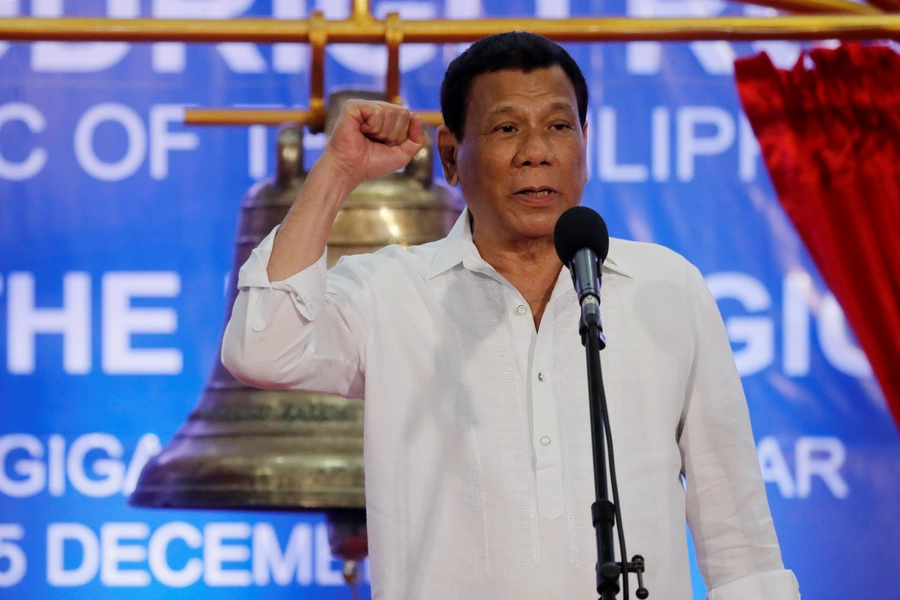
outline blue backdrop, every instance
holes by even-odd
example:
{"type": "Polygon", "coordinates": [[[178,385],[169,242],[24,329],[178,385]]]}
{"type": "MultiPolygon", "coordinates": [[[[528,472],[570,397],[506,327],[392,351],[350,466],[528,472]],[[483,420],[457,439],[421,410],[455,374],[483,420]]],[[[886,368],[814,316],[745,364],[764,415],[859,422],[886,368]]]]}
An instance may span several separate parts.
{"type": "MultiPolygon", "coordinates": [[[[308,97],[308,51],[303,45],[0,44],[0,551],[0,595],[4,598],[163,598],[182,594],[197,598],[239,594],[245,598],[347,598],[337,562],[331,559],[321,517],[248,513],[157,512],[127,508],[124,501],[144,463],[168,440],[195,403],[215,357],[239,200],[250,185],[272,169],[274,130],[263,128],[190,128],[180,124],[183,106],[305,105],[308,97]]],[[[682,253],[703,271],[723,313],[746,390],[768,494],[787,567],[796,571],[805,599],[860,598],[870,588],[882,599],[900,598],[892,577],[898,570],[900,440],[865,358],[778,203],[735,93],[731,65],[735,56],[766,49],[781,66],[793,64],[799,50],[797,43],[570,44],[590,83],[590,181],[584,202],[605,215],[613,235],[664,244],[682,253]]],[[[295,19],[321,7],[331,19],[347,15],[349,0],[16,0],[0,2],[0,16],[73,16],[227,18],[248,15],[295,19]]],[[[765,9],[687,0],[407,0],[373,3],[377,15],[398,9],[405,18],[569,15],[692,16],[765,13],[765,9]]],[[[402,94],[413,108],[436,109],[443,68],[463,47],[420,45],[402,48],[402,94]]],[[[337,46],[328,48],[327,85],[383,89],[386,54],[380,47],[337,46]]],[[[307,165],[317,156],[323,137],[307,136],[307,165]]],[[[698,578],[694,596],[706,594],[698,578]]]]}

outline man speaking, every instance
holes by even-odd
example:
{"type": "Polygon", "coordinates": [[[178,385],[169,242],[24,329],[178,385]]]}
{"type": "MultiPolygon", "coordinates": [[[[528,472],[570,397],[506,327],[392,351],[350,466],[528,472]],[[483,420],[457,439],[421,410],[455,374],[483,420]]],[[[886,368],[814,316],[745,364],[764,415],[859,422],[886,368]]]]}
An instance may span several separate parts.
{"type": "MultiPolygon", "coordinates": [[[[438,130],[438,146],[446,182],[460,186],[467,207],[446,239],[408,249],[392,245],[373,254],[347,257],[326,273],[325,242],[341,205],[356,185],[401,169],[425,143],[421,121],[402,107],[381,103],[349,101],[284,222],[260,244],[240,271],[238,296],[223,340],[222,361],[236,377],[255,386],[313,391],[365,399],[365,474],[373,598],[388,600],[594,599],[596,546],[590,511],[594,496],[586,366],[578,329],[581,306],[555,250],[552,232],[561,212],[580,203],[586,181],[587,86],[580,69],[564,49],[543,37],[526,33],[506,33],[479,40],[450,64],[440,90],[444,125],[438,130]]],[[[676,254],[658,246],[612,239],[603,271],[602,311],[608,347],[602,354],[627,544],[646,558],[645,584],[659,600],[691,599],[685,519],[691,528],[700,567],[713,600],[793,600],[800,597],[795,577],[784,569],[765,494],[741,384],[718,310],[697,269],[676,254]]]]}

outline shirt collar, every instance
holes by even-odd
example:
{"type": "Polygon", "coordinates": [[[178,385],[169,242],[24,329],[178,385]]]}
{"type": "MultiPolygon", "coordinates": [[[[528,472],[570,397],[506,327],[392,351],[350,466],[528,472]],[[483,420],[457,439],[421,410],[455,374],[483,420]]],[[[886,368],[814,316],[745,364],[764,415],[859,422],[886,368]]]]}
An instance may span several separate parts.
{"type": "Polygon", "coordinates": [[[431,265],[425,276],[426,281],[452,268],[463,261],[463,247],[466,241],[473,247],[471,228],[469,224],[468,209],[464,208],[458,219],[446,237],[436,242],[436,252],[431,265]]]}
{"type": "MultiPolygon", "coordinates": [[[[473,241],[472,232],[470,224],[468,208],[464,208],[460,216],[447,236],[436,243],[436,254],[424,278],[428,280],[462,263],[464,267],[474,270],[481,270],[488,265],[481,257],[473,241]]],[[[603,270],[613,272],[632,279],[630,272],[612,257],[607,257],[603,265],[603,270]]]]}

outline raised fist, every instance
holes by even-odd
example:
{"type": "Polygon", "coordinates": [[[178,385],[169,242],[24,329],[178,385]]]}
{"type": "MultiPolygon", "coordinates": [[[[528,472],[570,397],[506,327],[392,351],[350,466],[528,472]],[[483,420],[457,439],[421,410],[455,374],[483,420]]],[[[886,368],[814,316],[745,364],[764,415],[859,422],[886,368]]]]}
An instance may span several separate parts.
{"type": "Polygon", "coordinates": [[[348,100],[343,106],[321,158],[328,160],[355,184],[385,176],[407,165],[414,156],[424,145],[426,140],[420,118],[411,114],[407,108],[389,103],[359,100],[348,100]]]}

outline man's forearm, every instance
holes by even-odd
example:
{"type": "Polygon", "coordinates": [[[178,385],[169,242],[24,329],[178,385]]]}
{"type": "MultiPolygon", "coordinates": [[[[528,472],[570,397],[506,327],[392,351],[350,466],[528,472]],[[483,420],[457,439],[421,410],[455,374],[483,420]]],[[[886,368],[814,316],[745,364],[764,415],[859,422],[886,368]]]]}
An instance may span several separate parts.
{"type": "Polygon", "coordinates": [[[272,282],[285,280],[315,263],[325,250],[328,236],[343,202],[357,185],[335,165],[326,153],[321,158],[315,163],[276,235],[267,268],[268,278],[272,282]]]}
{"type": "Polygon", "coordinates": [[[344,105],[322,154],[313,167],[276,236],[266,271],[270,282],[282,281],[302,271],[316,262],[325,250],[328,236],[343,202],[359,183],[388,175],[407,165],[426,142],[420,118],[414,117],[403,107],[383,102],[368,102],[350,99],[344,105]]]}

